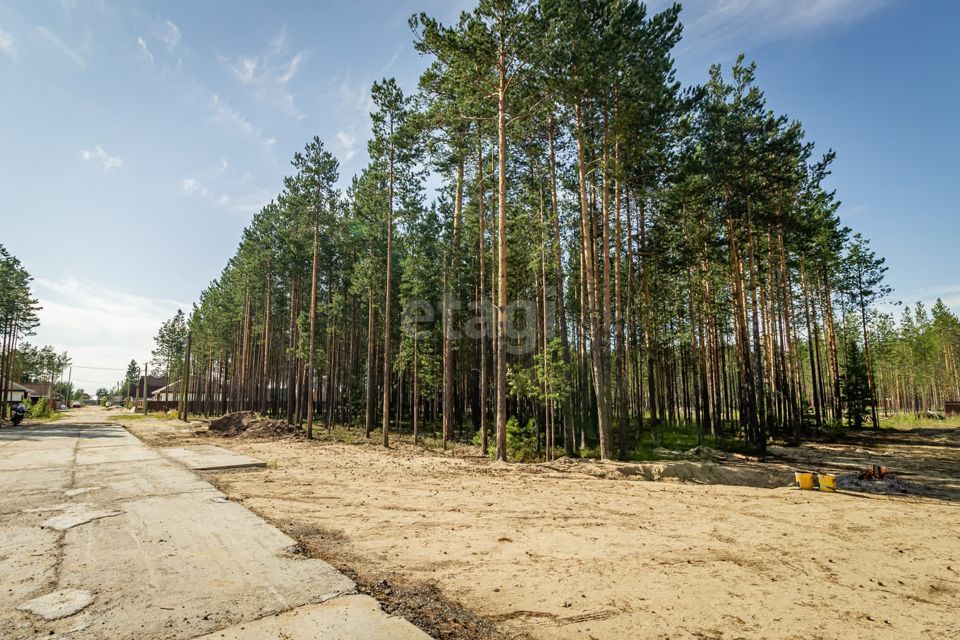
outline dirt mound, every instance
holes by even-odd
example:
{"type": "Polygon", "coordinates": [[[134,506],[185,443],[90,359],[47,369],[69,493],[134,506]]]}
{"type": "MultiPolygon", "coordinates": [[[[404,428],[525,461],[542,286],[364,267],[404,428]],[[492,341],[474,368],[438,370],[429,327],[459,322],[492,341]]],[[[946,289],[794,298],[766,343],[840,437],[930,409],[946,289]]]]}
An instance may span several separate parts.
{"type": "Polygon", "coordinates": [[[633,479],[646,481],[754,487],[761,488],[777,488],[789,486],[793,483],[793,476],[780,468],[733,464],[720,464],[711,461],[697,460],[669,460],[641,463],[608,461],[600,462],[573,459],[564,457],[541,467],[556,471],[580,473],[596,477],[618,479],[633,479]]]}
{"type": "Polygon", "coordinates": [[[210,422],[209,430],[219,435],[229,437],[258,438],[300,438],[304,437],[303,431],[295,425],[279,420],[275,420],[261,416],[251,411],[242,411],[227,414],[210,422]]]}

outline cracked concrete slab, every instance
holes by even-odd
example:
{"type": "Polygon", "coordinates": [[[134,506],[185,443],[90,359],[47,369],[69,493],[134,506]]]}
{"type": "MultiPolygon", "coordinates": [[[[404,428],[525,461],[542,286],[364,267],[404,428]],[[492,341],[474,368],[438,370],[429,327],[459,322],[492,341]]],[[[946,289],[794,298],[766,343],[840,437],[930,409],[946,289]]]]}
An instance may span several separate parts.
{"type": "Polygon", "coordinates": [[[187,639],[276,620],[281,629],[322,629],[326,635],[290,635],[294,638],[424,638],[428,637],[403,619],[389,616],[371,599],[356,595],[354,583],[327,563],[288,552],[296,542],[240,504],[226,500],[221,492],[183,465],[146,447],[117,425],[58,423],[5,433],[0,453],[0,477],[5,482],[0,513],[0,630],[0,638],[64,636],[73,639],[187,639]],[[85,591],[96,595],[71,615],[50,619],[36,612],[36,599],[65,612],[85,599],[71,600],[65,594],[85,591]]]}
{"type": "Polygon", "coordinates": [[[373,597],[356,594],[314,605],[308,605],[287,612],[234,626],[200,637],[195,640],[259,640],[265,638],[282,638],[286,640],[337,640],[345,638],[378,638],[394,640],[423,640],[424,633],[401,618],[384,615],[378,602],[373,597]]]}
{"type": "Polygon", "coordinates": [[[79,503],[77,504],[69,505],[60,515],[54,516],[48,519],[42,524],[42,528],[52,529],[60,531],[65,531],[72,528],[92,521],[121,515],[124,511],[91,508],[91,505],[86,503],[79,503]]]}
{"type": "Polygon", "coordinates": [[[94,487],[80,487],[73,489],[68,490],[63,493],[68,497],[73,497],[101,489],[98,485],[94,487]]]}
{"type": "Polygon", "coordinates": [[[266,467],[266,463],[255,458],[235,453],[215,445],[197,445],[188,447],[174,448],[166,448],[159,450],[162,454],[183,464],[188,468],[199,471],[253,468],[261,468],[266,467]]]}
{"type": "Polygon", "coordinates": [[[94,599],[93,595],[90,591],[77,589],[62,589],[33,599],[23,603],[17,607],[19,610],[28,612],[47,620],[56,620],[74,615],[91,604],[94,599]]]}

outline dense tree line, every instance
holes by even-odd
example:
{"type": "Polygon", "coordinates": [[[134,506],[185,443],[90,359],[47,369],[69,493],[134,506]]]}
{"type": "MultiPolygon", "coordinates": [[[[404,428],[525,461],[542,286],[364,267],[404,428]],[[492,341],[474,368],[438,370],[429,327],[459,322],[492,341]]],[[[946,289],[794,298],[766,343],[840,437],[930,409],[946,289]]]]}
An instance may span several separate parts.
{"type": "MultiPolygon", "coordinates": [[[[8,381],[23,377],[23,353],[31,353],[21,341],[24,337],[30,336],[38,325],[37,312],[39,308],[38,301],[32,297],[30,286],[32,278],[18,258],[11,254],[4,246],[0,244],[0,396],[4,395],[8,381]]],[[[5,398],[0,398],[0,417],[6,417],[8,407],[5,398]]],[[[53,364],[52,360],[43,364],[53,364]]]]}
{"type": "Polygon", "coordinates": [[[875,337],[877,354],[876,373],[881,407],[884,413],[909,412],[922,415],[927,411],[941,412],[946,401],[960,401],[960,321],[940,299],[928,310],[920,301],[913,307],[904,308],[898,324],[891,314],[877,314],[872,325],[875,337]]]}
{"type": "Polygon", "coordinates": [[[211,413],[253,408],[314,429],[314,423],[362,425],[368,438],[378,428],[384,445],[397,430],[438,431],[443,442],[474,435],[500,459],[507,458],[508,420],[532,427],[537,453],[546,457],[590,449],[603,458],[625,457],[644,437],[656,442],[665,428],[687,428],[699,438],[736,437],[761,454],[771,437],[797,442],[812,430],[855,416],[879,424],[878,397],[898,396],[897,410],[952,394],[958,376],[956,339],[924,375],[906,374],[892,355],[918,331],[919,317],[893,332],[875,307],[886,295],[883,260],[837,219],[838,196],[824,185],[834,153],[816,154],[800,123],[769,109],[752,65],[739,58],[727,72],[714,65],[704,86],[685,87],[675,80],[672,53],[682,34],[679,5],[651,15],[639,2],[598,0],[483,1],[451,26],[423,14],[411,18],[415,47],[429,61],[415,95],[406,96],[391,78],[374,84],[370,162],[342,195],[337,190],[339,164],[316,137],[294,159],[282,191],[254,217],[222,274],[203,291],[188,320],[189,339],[159,347],[161,359],[188,379],[189,411],[211,413]],[[443,180],[436,195],[423,186],[428,172],[443,180]]]}

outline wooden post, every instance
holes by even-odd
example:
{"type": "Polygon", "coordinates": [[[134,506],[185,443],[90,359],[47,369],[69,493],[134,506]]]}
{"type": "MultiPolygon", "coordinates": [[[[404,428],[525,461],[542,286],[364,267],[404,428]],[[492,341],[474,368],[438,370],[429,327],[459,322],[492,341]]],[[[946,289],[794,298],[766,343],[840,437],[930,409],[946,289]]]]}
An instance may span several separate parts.
{"type": "Polygon", "coordinates": [[[143,407],[143,412],[146,417],[148,410],[148,401],[147,397],[148,391],[148,365],[145,361],[144,368],[144,378],[142,391],[143,407]]]}
{"type": "Polygon", "coordinates": [[[187,422],[189,389],[190,365],[191,351],[192,333],[188,332],[184,363],[179,387],[180,405],[178,408],[178,417],[183,421],[187,422]]]}

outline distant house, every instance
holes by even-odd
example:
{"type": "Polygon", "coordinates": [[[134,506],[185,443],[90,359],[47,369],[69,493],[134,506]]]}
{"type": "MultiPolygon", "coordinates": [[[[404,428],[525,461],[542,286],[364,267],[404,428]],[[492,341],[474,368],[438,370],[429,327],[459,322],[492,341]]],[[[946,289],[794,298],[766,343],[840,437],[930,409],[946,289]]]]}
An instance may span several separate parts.
{"type": "MultiPolygon", "coordinates": [[[[147,376],[146,380],[147,396],[151,395],[156,391],[168,385],[168,378],[165,376],[147,376]]],[[[140,375],[138,382],[134,385],[128,385],[128,391],[127,395],[132,398],[137,398],[142,396],[144,387],[144,377],[140,375]]]]}
{"type": "Polygon", "coordinates": [[[29,392],[28,396],[31,402],[35,403],[41,399],[47,399],[51,401],[53,411],[57,409],[61,400],[60,394],[54,390],[52,383],[23,383],[23,387],[27,388],[29,392]]]}
{"type": "Polygon", "coordinates": [[[12,404],[20,403],[29,398],[30,390],[25,386],[12,381],[8,381],[4,384],[5,388],[2,393],[3,401],[12,404]]]}
{"type": "MultiPolygon", "coordinates": [[[[172,402],[180,400],[180,381],[178,380],[156,390],[151,393],[151,401],[155,401],[172,402]]],[[[193,401],[193,393],[187,393],[190,397],[187,399],[193,401]]]]}

